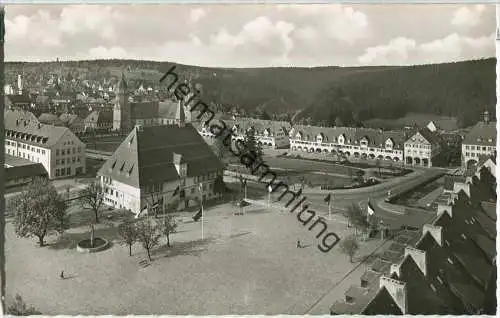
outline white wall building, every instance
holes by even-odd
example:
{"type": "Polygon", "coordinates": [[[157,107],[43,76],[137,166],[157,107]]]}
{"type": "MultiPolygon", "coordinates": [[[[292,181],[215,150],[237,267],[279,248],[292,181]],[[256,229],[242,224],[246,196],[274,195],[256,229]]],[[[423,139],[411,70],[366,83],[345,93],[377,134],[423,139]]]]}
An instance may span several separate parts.
{"type": "Polygon", "coordinates": [[[289,134],[291,151],[304,152],[329,153],[349,158],[389,160],[397,162],[403,161],[403,144],[405,137],[404,131],[383,131],[374,129],[342,127],[322,127],[297,125],[293,127],[289,134]]]}
{"type": "Polygon", "coordinates": [[[432,167],[433,163],[433,159],[441,152],[442,146],[440,142],[439,137],[427,128],[419,130],[412,135],[409,139],[405,141],[404,146],[404,151],[405,163],[408,165],[428,167],[432,167]]]}
{"type": "Polygon", "coordinates": [[[85,173],[86,169],[85,152],[85,144],[78,139],[68,128],[41,124],[32,114],[18,111],[7,111],[5,115],[5,153],[12,156],[23,158],[36,163],[41,163],[46,170],[50,179],[70,177],[85,173]]]}
{"type": "Polygon", "coordinates": [[[483,115],[483,121],[478,122],[469,132],[464,138],[462,142],[462,167],[469,167],[472,165],[476,165],[479,161],[479,156],[490,155],[496,155],[496,122],[490,122],[489,111],[485,111],[483,115]]]}
{"type": "Polygon", "coordinates": [[[136,126],[98,172],[105,194],[105,203],[116,208],[121,208],[129,210],[137,214],[145,209],[149,209],[162,199],[161,209],[167,209],[174,201],[179,200],[181,207],[196,205],[203,195],[203,201],[217,197],[214,184],[218,177],[222,176],[224,166],[192,125],[182,123],[178,125],[136,126]],[[201,183],[202,191],[198,190],[201,183]]]}

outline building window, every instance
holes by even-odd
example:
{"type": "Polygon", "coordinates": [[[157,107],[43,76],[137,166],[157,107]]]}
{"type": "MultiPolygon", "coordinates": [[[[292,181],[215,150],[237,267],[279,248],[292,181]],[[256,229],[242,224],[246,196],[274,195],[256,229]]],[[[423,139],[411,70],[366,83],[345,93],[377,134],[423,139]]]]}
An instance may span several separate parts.
{"type": "Polygon", "coordinates": [[[462,233],[461,235],[462,239],[466,240],[467,238],[467,236],[466,235],[462,233]]]}
{"type": "Polygon", "coordinates": [[[65,159],[61,159],[61,164],[64,165],[65,163],[65,159]]]}
{"type": "Polygon", "coordinates": [[[71,169],[69,166],[66,170],[66,174],[69,175],[71,175],[71,169]]]}
{"type": "Polygon", "coordinates": [[[59,165],[60,161],[59,159],[56,159],[56,165],[59,165]]]}
{"type": "Polygon", "coordinates": [[[55,172],[56,177],[59,177],[60,174],[59,169],[56,169],[55,172]]]}
{"type": "Polygon", "coordinates": [[[56,156],[59,156],[60,152],[59,149],[56,149],[56,156]]]}
{"type": "Polygon", "coordinates": [[[42,154],[45,154],[45,150],[42,150],[42,154]]]}
{"type": "Polygon", "coordinates": [[[64,176],[65,174],[65,169],[63,168],[64,169],[60,169],[61,173],[61,176],[64,176]]]}

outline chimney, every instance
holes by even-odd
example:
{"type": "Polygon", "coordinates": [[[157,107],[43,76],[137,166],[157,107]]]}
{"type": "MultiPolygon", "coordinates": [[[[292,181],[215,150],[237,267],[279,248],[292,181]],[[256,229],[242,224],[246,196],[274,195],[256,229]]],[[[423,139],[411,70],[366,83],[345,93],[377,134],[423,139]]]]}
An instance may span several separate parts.
{"type": "Polygon", "coordinates": [[[406,283],[383,276],[380,279],[380,288],[384,287],[388,292],[394,300],[399,307],[401,311],[404,315],[408,313],[407,304],[407,298],[406,283]]]}
{"type": "MultiPolygon", "coordinates": [[[[395,263],[390,265],[390,275],[393,275],[391,274],[396,273],[397,276],[400,277],[400,269],[401,263],[395,263]]],[[[403,260],[404,262],[404,259],[403,260]]]]}
{"type": "Polygon", "coordinates": [[[441,226],[437,226],[430,224],[425,224],[423,227],[423,236],[428,233],[430,233],[430,234],[438,244],[440,246],[442,246],[442,239],[443,229],[441,226]]]}
{"type": "Polygon", "coordinates": [[[453,212],[452,214],[453,207],[452,205],[448,205],[438,204],[437,210],[437,214],[438,216],[442,214],[442,213],[446,213],[451,217],[453,217],[453,212]]]}
{"type": "Polygon", "coordinates": [[[426,252],[412,247],[407,246],[405,249],[405,257],[410,256],[411,256],[419,268],[422,272],[424,276],[427,276],[427,267],[426,256],[426,252]]]}
{"type": "Polygon", "coordinates": [[[456,182],[454,183],[453,192],[457,194],[462,190],[466,193],[469,198],[470,198],[470,185],[466,183],[462,182],[456,182]]]}
{"type": "Polygon", "coordinates": [[[483,115],[483,117],[484,123],[488,124],[490,120],[489,116],[489,112],[486,110],[483,115]]]}

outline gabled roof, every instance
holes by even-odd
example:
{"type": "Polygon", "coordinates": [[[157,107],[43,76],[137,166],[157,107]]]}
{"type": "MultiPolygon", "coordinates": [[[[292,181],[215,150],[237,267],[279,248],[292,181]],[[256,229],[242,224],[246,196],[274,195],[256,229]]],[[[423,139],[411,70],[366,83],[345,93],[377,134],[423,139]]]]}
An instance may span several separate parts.
{"type": "Polygon", "coordinates": [[[385,146],[385,142],[389,139],[397,146],[401,148],[405,140],[406,136],[404,131],[384,131],[376,129],[364,128],[340,127],[322,127],[302,125],[295,125],[291,131],[291,138],[295,138],[298,132],[301,134],[303,140],[315,141],[318,135],[323,134],[324,138],[323,142],[327,142],[333,143],[337,142],[339,136],[343,135],[345,138],[345,144],[350,144],[354,145],[364,138],[368,139],[368,147],[376,147],[385,146]]]}
{"type": "Polygon", "coordinates": [[[418,133],[428,142],[433,145],[439,144],[442,142],[441,141],[438,135],[427,128],[421,128],[423,129],[418,129],[414,134],[410,135],[410,136],[407,141],[409,141],[418,133]]]}
{"type": "Polygon", "coordinates": [[[81,120],[81,119],[78,115],[74,114],[64,113],[60,115],[59,119],[66,125],[71,125],[76,121],[81,120]]]}
{"type": "Polygon", "coordinates": [[[5,169],[5,180],[10,181],[18,178],[22,178],[40,176],[48,176],[47,172],[44,167],[41,163],[33,163],[29,165],[27,165],[10,167],[5,169]]]}
{"type": "Polygon", "coordinates": [[[7,112],[5,119],[5,130],[6,138],[13,140],[46,148],[56,144],[66,133],[73,134],[67,127],[40,124],[36,118],[36,121],[30,120],[31,116],[25,114],[12,112],[7,112]]]}
{"type": "Polygon", "coordinates": [[[63,122],[57,115],[53,114],[47,113],[42,113],[38,118],[40,122],[44,124],[61,126],[65,124],[63,122]]]}
{"type": "Polygon", "coordinates": [[[156,101],[145,101],[141,102],[134,102],[130,103],[131,114],[131,118],[138,119],[147,119],[156,118],[158,117],[159,107],[159,103],[156,101]]]}
{"type": "Polygon", "coordinates": [[[113,122],[113,111],[109,110],[96,110],[92,112],[85,118],[84,122],[87,123],[91,123],[98,124],[105,123],[109,124],[113,122]]]}
{"type": "Polygon", "coordinates": [[[496,146],[496,138],[497,134],[496,129],[496,122],[488,122],[488,123],[481,121],[471,128],[467,135],[464,136],[463,144],[468,144],[490,146],[496,146]]]}
{"type": "Polygon", "coordinates": [[[377,294],[364,309],[361,314],[364,315],[401,315],[403,314],[400,308],[396,303],[393,298],[386,289],[385,287],[382,287],[377,294]]]}
{"type": "Polygon", "coordinates": [[[102,175],[137,188],[148,185],[179,180],[179,176],[174,163],[174,154],[179,154],[186,163],[188,177],[200,176],[223,169],[223,165],[196,130],[191,124],[186,124],[183,128],[175,125],[146,127],[137,128],[132,131],[108,160],[104,164],[97,174],[102,175]]]}

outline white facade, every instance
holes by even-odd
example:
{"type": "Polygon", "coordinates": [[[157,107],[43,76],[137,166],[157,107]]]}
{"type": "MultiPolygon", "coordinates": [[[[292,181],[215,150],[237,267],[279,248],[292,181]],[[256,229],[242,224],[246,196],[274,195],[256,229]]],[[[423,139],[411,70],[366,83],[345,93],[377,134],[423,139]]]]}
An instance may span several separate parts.
{"type": "Polygon", "coordinates": [[[364,137],[359,140],[348,140],[344,134],[341,134],[332,140],[326,140],[325,136],[321,133],[315,136],[315,140],[305,140],[300,132],[291,131],[292,135],[290,138],[290,148],[292,151],[296,151],[324,153],[331,153],[339,156],[368,159],[390,160],[392,161],[399,162],[403,160],[403,149],[395,149],[394,141],[390,138],[386,139],[383,145],[374,146],[369,144],[368,138],[364,137]]]}
{"type": "Polygon", "coordinates": [[[32,142],[15,140],[8,135],[5,138],[5,150],[7,154],[17,157],[23,158],[36,163],[41,163],[47,171],[50,179],[66,177],[71,177],[76,175],[85,173],[85,145],[68,129],[64,134],[55,144],[48,146],[41,144],[33,144],[32,142]]]}
{"type": "MultiPolygon", "coordinates": [[[[468,163],[473,162],[477,164],[480,156],[487,155],[493,155],[496,151],[496,146],[492,145],[488,145],[481,144],[478,140],[478,144],[462,144],[462,152],[463,160],[464,164],[468,163]]],[[[489,140],[490,143],[494,144],[494,141],[491,137],[489,140]]]]}
{"type": "MultiPolygon", "coordinates": [[[[264,147],[268,147],[274,149],[290,148],[290,140],[287,133],[282,129],[278,129],[274,135],[270,129],[265,129],[261,134],[256,133],[255,136],[257,143],[264,147]]],[[[237,129],[236,125],[231,128],[233,132],[232,137],[232,141],[240,140],[245,141],[245,134],[237,129]]],[[[210,139],[215,138],[215,135],[211,133],[209,127],[202,126],[198,132],[206,139],[210,139]]]]}
{"type": "Polygon", "coordinates": [[[105,194],[104,199],[104,203],[109,206],[116,208],[125,209],[137,214],[145,207],[149,207],[163,197],[163,206],[158,209],[167,209],[168,205],[177,200],[181,197],[188,202],[189,206],[197,205],[203,194],[203,200],[215,199],[218,195],[214,193],[214,184],[216,177],[216,173],[210,173],[206,175],[158,185],[151,185],[143,189],[125,184],[104,176],[100,176],[100,180],[105,194]],[[178,185],[180,190],[178,195],[172,196],[178,185]],[[200,182],[202,185],[202,192],[199,188],[200,182]]]}
{"type": "Polygon", "coordinates": [[[405,163],[409,165],[428,167],[432,167],[432,160],[436,155],[440,153],[441,148],[438,144],[434,144],[429,141],[419,132],[417,132],[410,138],[404,143],[404,151],[405,163]]]}

